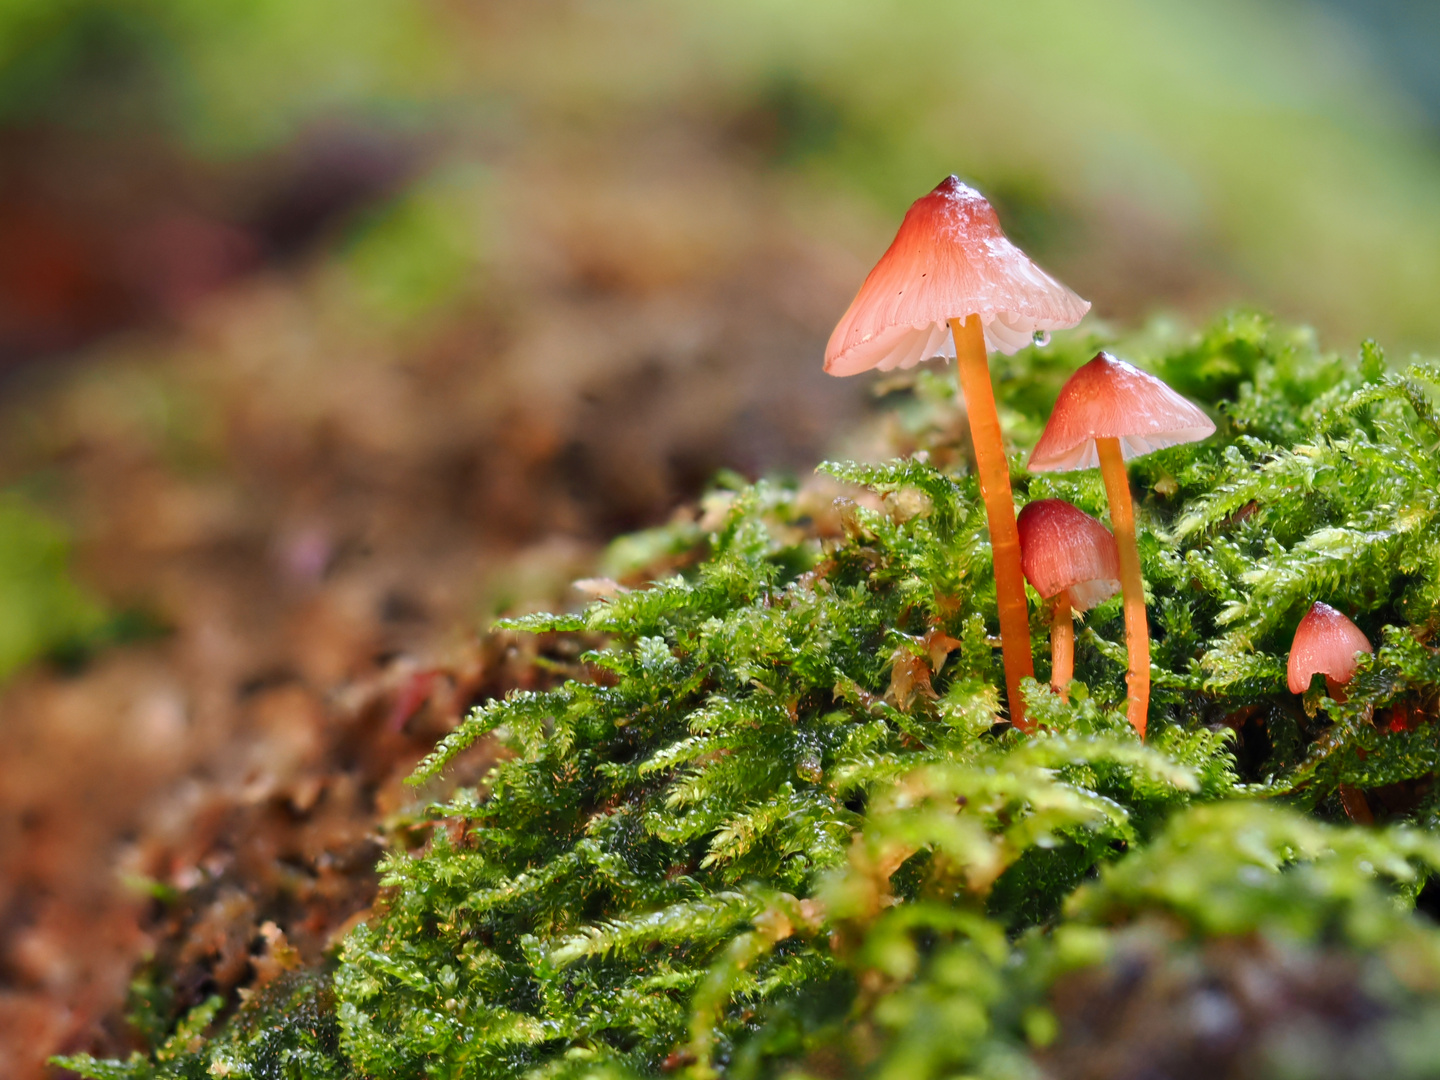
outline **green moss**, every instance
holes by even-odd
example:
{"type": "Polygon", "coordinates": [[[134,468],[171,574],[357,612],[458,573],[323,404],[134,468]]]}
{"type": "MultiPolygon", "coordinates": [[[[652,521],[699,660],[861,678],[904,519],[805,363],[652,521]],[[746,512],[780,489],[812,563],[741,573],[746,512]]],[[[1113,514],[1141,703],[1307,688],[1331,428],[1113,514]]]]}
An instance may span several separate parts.
{"type": "MultiPolygon", "coordinates": [[[[134,1053],[127,1062],[98,1062],[86,1055],[55,1059],[54,1064],[103,1080],[206,1080],[217,1077],[243,1077],[259,1080],[334,1080],[353,1075],[339,1049],[339,1026],[329,977],[327,972],[298,972],[283,974],[244,1004],[228,1019],[223,1034],[208,1040],[203,1036],[225,1004],[220,997],[212,997],[186,1015],[149,1056],[134,1053]]],[[[146,1011],[142,1002],[138,1010],[140,1020],[146,1011]]]]}
{"type": "MultiPolygon", "coordinates": [[[[1160,919],[1183,941],[1263,937],[1305,948],[1376,952],[1409,990],[1385,1006],[1399,1025],[1440,988],[1440,933],[1405,908],[1440,859],[1431,831],[1440,665],[1431,646],[1440,598],[1440,465],[1431,368],[1391,374],[1372,345],[1357,364],[1318,353],[1309,339],[1246,316],[1143,360],[1209,406],[1222,423],[1213,440],[1145,457],[1133,466],[1155,638],[1150,742],[1140,745],[1125,722],[1123,624],[1117,601],[1096,608],[1078,638],[1073,702],[1027,684],[1040,734],[1026,738],[998,723],[1000,677],[988,543],[973,478],[917,459],[823,468],[878,498],[842,503],[833,532],[812,522],[810,496],[769,482],[713,494],[706,504],[713,533],[651,534],[641,546],[691,568],[570,615],[517,619],[513,630],[599,635],[608,644],[584,657],[593,677],[483,705],[416,772],[423,781],[480,738],[508,748],[483,785],[431,808],[432,837],[420,853],[396,847],[383,862],[383,902],[338,951],[333,994],[314,1006],[339,1039],[263,1073],[253,1031],[299,1046],[307,1036],[283,1011],[250,1005],[210,1043],[127,1066],[68,1061],[87,1076],[283,1075],[414,1077],[801,1073],[892,1077],[1033,1075],[1031,1052],[1063,1031],[1045,996],[1061,974],[1105,962],[1128,925],[1160,919]],[[1342,704],[1290,695],[1283,684],[1288,635],[1312,598],[1341,605],[1380,646],[1342,704]],[[1332,824],[1340,783],[1370,791],[1385,828],[1332,824]]],[[[1000,396],[1030,429],[1092,342],[1077,341],[1020,358],[1034,376],[1000,396]]],[[[1103,516],[1099,481],[1086,474],[1028,478],[1016,461],[1017,498],[1063,496],[1103,516]]],[[[926,376],[906,415],[922,446],[939,400],[926,376]]],[[[1047,655],[1039,605],[1033,621],[1037,656],[1047,655]]]]}
{"type": "Polygon", "coordinates": [[[75,583],[69,572],[69,539],[61,528],[17,495],[0,492],[0,682],[24,663],[44,655],[73,655],[86,649],[107,626],[102,606],[75,583]]]}
{"type": "Polygon", "coordinates": [[[476,208],[483,202],[483,179],[464,169],[429,176],[357,228],[344,254],[345,263],[357,287],[364,308],[397,323],[411,322],[455,301],[478,274],[484,252],[485,224],[476,208]]]}

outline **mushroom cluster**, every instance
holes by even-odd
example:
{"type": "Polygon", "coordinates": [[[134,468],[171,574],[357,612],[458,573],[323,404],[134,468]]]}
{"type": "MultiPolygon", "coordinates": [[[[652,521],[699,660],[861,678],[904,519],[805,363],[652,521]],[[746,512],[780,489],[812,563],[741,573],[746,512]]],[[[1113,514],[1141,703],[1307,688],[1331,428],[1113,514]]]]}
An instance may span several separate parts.
{"type": "Polygon", "coordinates": [[[1073,662],[1072,611],[1082,611],[1118,589],[1123,593],[1129,666],[1127,716],[1142,739],[1146,731],[1150,676],[1148,623],[1126,459],[1209,436],[1216,428],[1203,412],[1157,379],[1103,352],[1077,371],[1066,384],[1028,466],[1034,472],[1100,468],[1108,495],[1113,536],[1100,523],[1057,499],[1016,517],[1005,448],[990,380],[987,349],[1010,354],[1050,331],[1077,326],[1091,305],[1039,268],[1005,237],[992,206],[977,192],[952,175],[910,207],[892,244],[872,270],[832,334],[826,350],[825,371],[838,376],[908,367],[935,356],[954,357],[975,451],[976,470],[990,534],[1010,721],[1029,732],[1020,682],[1033,674],[1025,578],[1052,604],[1052,684],[1063,694],[1073,662]]]}
{"type": "Polygon", "coordinates": [[[1212,420],[1160,380],[1103,351],[1073,374],[1060,392],[1050,418],[1027,464],[1031,472],[1068,471],[1099,467],[1104,481],[1118,553],[1125,619],[1128,662],[1127,683],[1127,713],[1129,721],[1143,739],[1147,727],[1150,673],[1148,624],[1133,505],[1124,461],[1170,446],[1204,439],[1216,431],[1212,420]]]}

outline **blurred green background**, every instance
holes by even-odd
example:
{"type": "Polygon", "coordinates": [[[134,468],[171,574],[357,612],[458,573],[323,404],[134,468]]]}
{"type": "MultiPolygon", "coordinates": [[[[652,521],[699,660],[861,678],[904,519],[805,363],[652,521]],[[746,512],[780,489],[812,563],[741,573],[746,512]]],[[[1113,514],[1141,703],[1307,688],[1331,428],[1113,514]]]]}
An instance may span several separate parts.
{"type": "MultiPolygon", "coordinates": [[[[1436,304],[1440,80],[1434,60],[1440,17],[1424,2],[1102,0],[1082,5],[1032,0],[1003,5],[925,0],[700,3],[670,2],[403,3],[399,0],[199,2],[188,0],[8,0],[0,9],[0,119],[9,134],[55,129],[109,145],[119,158],[158,149],[234,168],[342,125],[356,143],[372,132],[376,156],[395,155],[407,136],[484,159],[483,145],[572,128],[619,138],[646,124],[720,125],[806,185],[858,193],[888,220],[941,175],[957,170],[994,193],[1019,237],[1095,289],[1121,289],[1126,309],[1232,296],[1280,309],[1346,335],[1370,332],[1404,346],[1427,346],[1440,329],[1436,304]]],[[[246,198],[230,192],[215,202],[244,224],[246,198]]],[[[375,177],[329,176],[331,184],[364,187],[375,177]]],[[[351,159],[352,172],[384,170],[375,163],[351,159]]]]}
{"type": "MultiPolygon", "coordinates": [[[[737,0],[724,4],[623,0],[433,3],[367,0],[5,0],[0,5],[0,381],[11,411],[0,482],[16,485],[54,468],[57,437],[35,435],[36,393],[114,366],[115,342],[168,357],[147,376],[171,389],[179,368],[216,361],[214,345],[185,341],[186,361],[173,356],[207,305],[266,280],[305,296],[302,320],[377,336],[397,365],[444,342],[471,371],[521,370],[466,392],[487,407],[463,416],[483,457],[507,394],[557,416],[556,454],[621,509],[546,530],[602,533],[656,519],[718,467],[804,469],[865,406],[857,389],[824,387],[813,371],[819,342],[908,202],[953,170],[990,194],[1012,236],[1095,304],[1094,318],[1129,326],[1163,313],[1185,323],[1238,303],[1310,324],[1337,344],[1372,335],[1398,353],[1434,348],[1440,328],[1440,15],[1419,0],[1217,0],[1203,5],[1162,0],[1024,0],[1006,5],[946,0],[737,0]],[[673,322],[749,327],[706,348],[736,365],[750,389],[715,407],[729,418],[693,445],[627,435],[627,416],[582,416],[575,404],[667,380],[682,387],[645,407],[690,428],[685,394],[712,399],[674,339],[641,342],[613,329],[679,295],[673,322]],[[589,321],[609,361],[585,362],[583,333],[546,351],[515,326],[543,323],[581,293],[566,310],[589,321]],[[640,480],[569,429],[614,430],[627,455],[659,461],[655,478],[640,480]],[[764,292],[758,315],[732,299],[748,283],[764,292]],[[775,417],[795,414],[797,430],[777,439],[775,417]]],[[[0,585],[0,634],[14,658],[62,645],[96,618],[60,603],[51,627],[14,585],[0,585]]],[[[105,530],[63,494],[24,513],[58,515],[86,543],[105,530]]],[[[197,456],[226,471],[224,437],[212,430],[197,456]]],[[[349,380],[354,358],[335,354],[317,382],[349,380]]],[[[28,552],[17,531],[0,552],[28,552]]],[[[209,384],[200,397],[245,392],[209,384]]]]}

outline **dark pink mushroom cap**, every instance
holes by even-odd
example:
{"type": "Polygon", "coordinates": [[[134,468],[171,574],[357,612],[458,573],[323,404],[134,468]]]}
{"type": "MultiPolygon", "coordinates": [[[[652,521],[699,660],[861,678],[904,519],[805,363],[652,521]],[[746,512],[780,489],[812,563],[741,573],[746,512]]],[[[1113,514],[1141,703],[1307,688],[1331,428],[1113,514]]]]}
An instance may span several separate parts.
{"type": "Polygon", "coordinates": [[[1034,333],[1076,326],[1091,305],[1039,268],[1005,236],[993,209],[984,197],[952,175],[910,207],[892,244],[872,270],[834,330],[826,348],[825,371],[836,376],[852,375],[871,369],[907,368],[933,356],[956,356],[948,319],[979,315],[988,349],[1010,354],[1031,343],[1034,333]]]}
{"type": "Polygon", "coordinates": [[[1120,591],[1121,587],[1117,544],[1111,532],[1097,520],[1064,500],[1046,499],[1029,503],[1021,510],[1017,522],[1022,555],[1022,568],[1028,580],[1040,595],[1048,599],[1068,589],[1073,609],[1085,611],[1120,591]]]}
{"type": "Polygon", "coordinates": [[[1348,683],[1357,666],[1356,653],[1373,653],[1373,647],[1362,631],[1342,613],[1322,602],[1315,602],[1297,627],[1288,662],[1288,686],[1292,693],[1300,694],[1307,690],[1314,675],[1319,672],[1338,684],[1348,683]]]}
{"type": "Polygon", "coordinates": [[[1066,471],[1097,467],[1099,463],[1096,438],[1118,438],[1124,460],[1178,444],[1202,440],[1215,432],[1215,424],[1198,408],[1160,380],[1103,351],[1073,374],[1061,391],[1052,414],[1027,466],[1031,472],[1066,471]]]}

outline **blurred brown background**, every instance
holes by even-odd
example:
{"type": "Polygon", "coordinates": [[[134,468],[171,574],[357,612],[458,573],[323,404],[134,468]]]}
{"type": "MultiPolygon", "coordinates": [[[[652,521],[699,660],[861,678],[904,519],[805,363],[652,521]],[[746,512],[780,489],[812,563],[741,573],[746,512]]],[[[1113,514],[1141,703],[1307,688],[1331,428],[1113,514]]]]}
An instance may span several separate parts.
{"type": "Polygon", "coordinates": [[[1200,320],[1237,301],[1310,323],[1338,349],[1373,335],[1399,356],[1440,340],[1440,18],[1421,2],[1266,2],[733,0],[725,5],[634,0],[315,0],[278,4],[174,0],[2,0],[0,11],[0,736],[0,1076],[36,1077],[48,1052],[138,1046],[119,1010],[137,963],[148,953],[177,975],[174,1008],[248,983],[295,950],[313,960],[373,896],[377,827],[404,819],[400,777],[472,700],[534,678],[526,643],[478,636],[502,610],[573,602],[609,537],[681,514],[717,470],[805,475],[824,454],[882,454],[887,436],[866,381],[821,375],[823,341],[908,203],[953,170],[988,192],[1012,236],[1117,325],[1200,320]]]}

